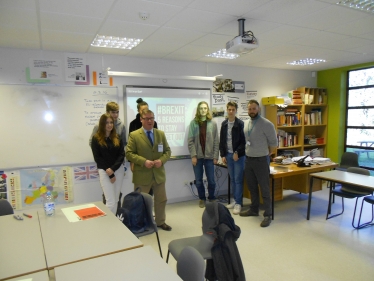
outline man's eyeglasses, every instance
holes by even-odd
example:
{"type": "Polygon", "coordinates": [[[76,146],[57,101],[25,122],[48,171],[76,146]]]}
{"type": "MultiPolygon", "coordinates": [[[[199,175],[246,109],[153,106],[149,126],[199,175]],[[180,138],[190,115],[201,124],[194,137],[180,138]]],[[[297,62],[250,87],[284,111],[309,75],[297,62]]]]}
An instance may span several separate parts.
{"type": "Polygon", "coordinates": [[[154,121],[155,118],[153,117],[149,117],[151,118],[142,118],[143,120],[148,121],[154,121]]]}

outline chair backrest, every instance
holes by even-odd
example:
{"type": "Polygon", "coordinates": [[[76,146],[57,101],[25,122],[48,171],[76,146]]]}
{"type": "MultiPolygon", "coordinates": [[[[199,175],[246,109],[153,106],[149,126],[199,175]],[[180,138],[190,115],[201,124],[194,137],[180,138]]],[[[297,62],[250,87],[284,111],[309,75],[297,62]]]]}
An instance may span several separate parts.
{"type": "Polygon", "coordinates": [[[205,209],[202,216],[202,230],[203,234],[205,234],[211,230],[211,229],[217,225],[218,225],[219,220],[218,219],[218,213],[216,209],[216,204],[219,204],[216,202],[206,202],[205,209]]]}
{"type": "Polygon", "coordinates": [[[358,159],[358,155],[356,153],[352,152],[344,152],[342,156],[341,161],[339,167],[340,168],[347,169],[350,167],[359,167],[358,159]]]}
{"type": "MultiPolygon", "coordinates": [[[[372,193],[366,189],[361,188],[351,185],[342,185],[342,186],[341,190],[347,192],[355,194],[361,194],[368,195],[372,193]]],[[[347,172],[365,175],[368,176],[370,176],[370,171],[366,169],[357,167],[349,167],[347,170],[347,172]]]]}
{"type": "Polygon", "coordinates": [[[14,214],[14,211],[10,203],[5,199],[0,199],[0,216],[8,215],[13,214],[14,214]]]}
{"type": "Polygon", "coordinates": [[[177,273],[183,281],[203,281],[205,272],[205,262],[203,258],[199,252],[194,248],[190,246],[186,246],[182,251],[178,258],[177,263],[177,273]]]}
{"type": "Polygon", "coordinates": [[[157,232],[158,231],[157,226],[155,220],[153,216],[153,199],[151,195],[142,192],[141,195],[143,196],[146,208],[147,217],[147,221],[148,223],[147,228],[150,228],[157,232]]]}

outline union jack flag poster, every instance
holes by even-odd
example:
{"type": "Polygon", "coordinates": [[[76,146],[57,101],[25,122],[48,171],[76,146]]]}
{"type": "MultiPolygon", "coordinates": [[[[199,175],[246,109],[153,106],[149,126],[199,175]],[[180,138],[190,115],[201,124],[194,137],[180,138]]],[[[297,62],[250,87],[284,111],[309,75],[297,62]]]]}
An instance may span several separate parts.
{"type": "Polygon", "coordinates": [[[76,182],[78,182],[90,180],[97,180],[99,176],[97,169],[98,168],[94,165],[90,166],[78,166],[74,167],[74,178],[76,182]]]}

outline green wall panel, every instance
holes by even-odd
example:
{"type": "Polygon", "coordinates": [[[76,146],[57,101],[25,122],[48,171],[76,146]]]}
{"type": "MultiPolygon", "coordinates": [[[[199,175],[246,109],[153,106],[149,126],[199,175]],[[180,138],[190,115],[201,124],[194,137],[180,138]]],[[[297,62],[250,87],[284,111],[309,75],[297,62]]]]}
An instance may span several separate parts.
{"type": "Polygon", "coordinates": [[[328,120],[327,153],[327,157],[336,162],[339,162],[344,149],[345,115],[346,100],[347,80],[347,72],[351,70],[369,67],[374,67],[374,62],[362,64],[320,71],[317,74],[317,86],[323,88],[327,88],[328,102],[328,120]]]}

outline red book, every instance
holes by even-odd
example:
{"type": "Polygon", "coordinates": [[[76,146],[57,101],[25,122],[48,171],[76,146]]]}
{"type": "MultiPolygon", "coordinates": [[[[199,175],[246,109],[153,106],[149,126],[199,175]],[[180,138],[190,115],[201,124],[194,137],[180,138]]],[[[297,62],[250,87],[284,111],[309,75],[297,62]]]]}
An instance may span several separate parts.
{"type": "Polygon", "coordinates": [[[85,220],[98,217],[99,217],[107,215],[101,210],[98,207],[94,206],[96,207],[92,207],[76,210],[73,211],[79,216],[80,220],[85,220]]]}

